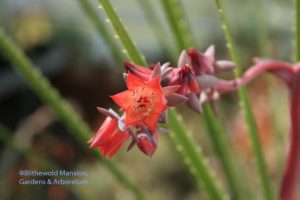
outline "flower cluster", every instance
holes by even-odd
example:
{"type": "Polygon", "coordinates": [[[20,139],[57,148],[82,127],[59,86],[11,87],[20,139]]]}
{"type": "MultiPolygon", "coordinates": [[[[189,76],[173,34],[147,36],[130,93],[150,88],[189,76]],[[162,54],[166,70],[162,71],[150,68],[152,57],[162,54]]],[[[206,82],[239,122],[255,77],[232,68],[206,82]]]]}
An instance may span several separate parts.
{"type": "Polygon", "coordinates": [[[193,48],[188,49],[181,52],[178,62],[178,68],[174,69],[170,74],[168,78],[168,84],[173,85],[180,84],[181,86],[178,92],[188,98],[187,104],[196,111],[202,114],[202,104],[209,101],[213,103],[219,97],[219,93],[218,88],[221,88],[225,81],[220,80],[216,75],[217,73],[222,72],[227,72],[233,70],[235,65],[232,61],[224,60],[216,61],[215,56],[215,48],[212,44],[204,53],[202,53],[193,48]]]}
{"type": "Polygon", "coordinates": [[[135,144],[144,153],[151,157],[157,148],[158,138],[157,133],[165,130],[158,127],[157,123],[167,123],[167,111],[168,107],[175,107],[185,102],[196,111],[202,113],[201,105],[205,102],[217,99],[219,95],[217,88],[222,88],[219,83],[224,83],[214,75],[219,72],[232,70],[235,65],[229,61],[215,61],[215,51],[214,46],[210,46],[204,54],[192,48],[182,51],[179,58],[177,67],[170,67],[170,63],[160,64],[160,63],[151,65],[149,69],[129,62],[123,62],[127,73],[124,73],[124,78],[126,82],[127,90],[112,96],[114,102],[121,107],[122,115],[120,116],[111,109],[107,110],[102,108],[97,109],[108,117],[106,119],[89,143],[92,148],[98,147],[104,156],[112,157],[127,140],[131,140],[128,149],[129,151],[135,144]]]}
{"type": "MultiPolygon", "coordinates": [[[[166,123],[166,111],[168,107],[176,106],[186,101],[184,96],[174,94],[180,86],[176,85],[164,87],[161,86],[161,78],[164,71],[160,70],[164,67],[157,64],[153,69],[148,71],[145,67],[143,72],[147,78],[142,79],[142,78],[130,72],[124,74],[124,76],[128,90],[125,91],[112,96],[113,101],[120,106],[123,113],[121,116],[111,109],[107,110],[102,108],[98,108],[98,111],[108,116],[93,138],[89,141],[90,147],[98,147],[104,156],[112,157],[128,139],[132,140],[128,147],[128,151],[136,144],[142,152],[149,156],[151,156],[156,151],[158,139],[157,132],[163,131],[163,129],[157,127],[157,123],[166,123]]],[[[130,65],[130,63],[125,63],[125,66],[130,65]]]]}

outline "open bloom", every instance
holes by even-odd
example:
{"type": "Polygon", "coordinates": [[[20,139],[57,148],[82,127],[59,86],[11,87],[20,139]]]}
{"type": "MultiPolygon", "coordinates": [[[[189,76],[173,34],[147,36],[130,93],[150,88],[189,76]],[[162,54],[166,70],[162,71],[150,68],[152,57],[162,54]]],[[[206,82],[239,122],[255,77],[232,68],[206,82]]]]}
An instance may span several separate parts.
{"type": "Polygon", "coordinates": [[[116,117],[112,116],[107,116],[107,117],[101,126],[93,137],[87,142],[89,143],[91,148],[99,148],[100,151],[104,157],[106,156],[113,157],[115,154],[126,141],[129,137],[130,135],[128,131],[124,130],[124,131],[120,130],[119,125],[118,126],[119,121],[116,117]]]}
{"type": "Polygon", "coordinates": [[[160,80],[157,76],[149,81],[144,81],[132,74],[130,72],[127,77],[126,83],[128,90],[112,96],[112,98],[125,112],[125,119],[124,121],[125,125],[134,125],[138,123],[143,122],[150,130],[155,131],[161,113],[167,109],[167,101],[165,97],[162,89],[160,85],[160,80]]]}
{"type": "MultiPolygon", "coordinates": [[[[127,72],[132,74],[145,81],[149,81],[155,77],[158,77],[160,80],[160,84],[162,87],[163,92],[165,97],[167,101],[167,106],[170,107],[174,107],[179,105],[187,101],[188,99],[184,96],[180,94],[178,94],[181,87],[180,83],[180,81],[178,85],[174,83],[171,86],[169,83],[169,74],[175,69],[171,67],[170,68],[169,63],[165,63],[161,66],[160,63],[154,64],[150,66],[150,69],[140,66],[134,64],[126,61],[124,64],[125,68],[127,72]]],[[[165,118],[165,116],[166,112],[163,112],[161,118],[165,118]]],[[[124,74],[126,79],[127,79],[127,74],[124,74]]],[[[164,121],[166,120],[161,120],[164,121]]]]}

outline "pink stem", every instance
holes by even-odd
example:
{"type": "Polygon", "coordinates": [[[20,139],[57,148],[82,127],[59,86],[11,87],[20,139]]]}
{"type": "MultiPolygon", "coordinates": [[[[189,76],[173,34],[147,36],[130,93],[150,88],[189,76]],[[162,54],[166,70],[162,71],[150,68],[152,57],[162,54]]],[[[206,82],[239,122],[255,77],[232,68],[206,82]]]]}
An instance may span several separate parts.
{"type": "Polygon", "coordinates": [[[289,87],[290,91],[290,113],[291,123],[290,144],[283,178],[281,186],[280,195],[280,200],[296,200],[297,196],[297,182],[300,177],[300,63],[293,65],[285,62],[273,60],[260,60],[257,64],[248,69],[243,75],[243,76],[235,80],[231,81],[223,81],[222,79],[216,89],[218,91],[221,93],[228,92],[234,90],[243,85],[247,84],[263,72],[268,71],[272,73],[285,81],[289,87]]]}
{"type": "Polygon", "coordinates": [[[280,193],[280,200],[296,200],[297,196],[297,181],[299,180],[300,172],[300,74],[298,70],[298,73],[294,74],[293,79],[290,86],[291,91],[290,108],[291,126],[290,143],[288,155],[286,163],[285,170],[282,182],[280,193]]]}
{"type": "Polygon", "coordinates": [[[237,90],[238,87],[248,84],[250,82],[259,75],[266,71],[270,71],[284,80],[289,84],[290,84],[290,80],[293,73],[294,73],[294,69],[291,64],[285,62],[274,60],[260,60],[262,61],[256,60],[259,62],[258,63],[248,69],[243,75],[243,76],[235,80],[229,81],[227,81],[221,80],[219,84],[216,89],[218,91],[221,93],[237,90]]]}

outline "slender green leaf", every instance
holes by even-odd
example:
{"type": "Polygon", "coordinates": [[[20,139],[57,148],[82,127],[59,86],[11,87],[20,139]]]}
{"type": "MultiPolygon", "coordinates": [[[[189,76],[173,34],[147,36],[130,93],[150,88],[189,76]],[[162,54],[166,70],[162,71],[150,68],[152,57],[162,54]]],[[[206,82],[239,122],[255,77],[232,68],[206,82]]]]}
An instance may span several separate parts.
{"type": "Polygon", "coordinates": [[[151,1],[149,0],[137,0],[151,25],[151,26],[159,41],[162,45],[169,57],[174,61],[177,59],[177,54],[175,49],[172,44],[165,39],[168,37],[168,36],[166,32],[162,29],[164,28],[156,12],[155,13],[155,9],[151,3],[151,1]]]}
{"type": "Polygon", "coordinates": [[[203,186],[204,190],[209,198],[209,199],[214,200],[225,199],[229,198],[225,194],[220,185],[218,181],[212,173],[210,167],[199,146],[195,143],[190,134],[187,130],[189,130],[182,124],[184,124],[181,116],[177,114],[174,109],[169,109],[168,115],[169,117],[169,127],[172,131],[171,130],[171,135],[172,139],[176,142],[177,148],[180,152],[185,160],[186,164],[188,165],[191,172],[195,177],[199,185],[203,186]]]}
{"type": "MultiPolygon", "coordinates": [[[[260,181],[264,195],[264,200],[270,200],[274,198],[272,193],[270,177],[268,176],[267,169],[260,142],[259,138],[256,124],[251,108],[246,88],[242,87],[238,90],[240,101],[249,132],[255,159],[256,166],[259,174],[260,181]]],[[[236,48],[234,44],[233,38],[231,34],[227,20],[224,11],[221,0],[215,0],[217,7],[220,19],[222,23],[222,27],[226,38],[227,43],[227,47],[230,53],[231,59],[239,66],[240,63],[236,48]]],[[[237,78],[241,75],[242,71],[240,67],[237,67],[235,71],[235,75],[237,78]]]]}
{"type": "Polygon", "coordinates": [[[180,4],[179,0],[161,0],[162,7],[164,8],[164,12],[169,22],[169,24],[175,38],[177,46],[178,46],[178,53],[182,50],[186,48],[188,48],[192,46],[192,37],[190,29],[189,29],[187,21],[183,18],[184,13],[181,5],[180,4]]]}
{"type": "Polygon", "coordinates": [[[116,42],[113,36],[106,27],[105,22],[100,18],[97,7],[93,5],[91,0],[78,0],[78,2],[80,6],[86,15],[90,20],[96,29],[97,33],[107,42],[109,48],[110,48],[113,55],[118,61],[120,63],[122,63],[124,59],[124,55],[123,53],[117,50],[120,48],[118,44],[116,42]]]}
{"type": "Polygon", "coordinates": [[[233,199],[242,199],[242,191],[238,184],[239,184],[238,179],[236,172],[236,167],[234,164],[233,160],[232,153],[229,149],[228,141],[226,134],[221,128],[219,120],[215,117],[210,107],[207,104],[203,106],[203,112],[205,121],[207,126],[209,138],[212,143],[214,149],[218,156],[220,162],[223,168],[232,198],[233,199]]]}
{"type": "Polygon", "coordinates": [[[101,5],[100,8],[102,8],[108,17],[108,20],[112,25],[115,31],[119,37],[125,49],[124,52],[126,52],[131,60],[137,64],[145,66],[147,66],[147,64],[144,57],[139,51],[132,40],[131,39],[129,35],[121,21],[119,17],[116,13],[109,0],[98,0],[101,5]]]}

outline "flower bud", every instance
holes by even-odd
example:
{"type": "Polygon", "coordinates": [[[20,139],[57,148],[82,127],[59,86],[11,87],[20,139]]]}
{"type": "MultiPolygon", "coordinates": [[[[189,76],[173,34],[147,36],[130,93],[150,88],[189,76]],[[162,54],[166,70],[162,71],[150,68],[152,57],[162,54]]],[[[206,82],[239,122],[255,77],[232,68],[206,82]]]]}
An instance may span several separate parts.
{"type": "Polygon", "coordinates": [[[155,152],[157,148],[157,144],[158,138],[156,133],[152,134],[154,135],[143,133],[142,133],[137,136],[137,144],[139,148],[142,152],[150,157],[152,157],[153,153],[155,152]]]}

